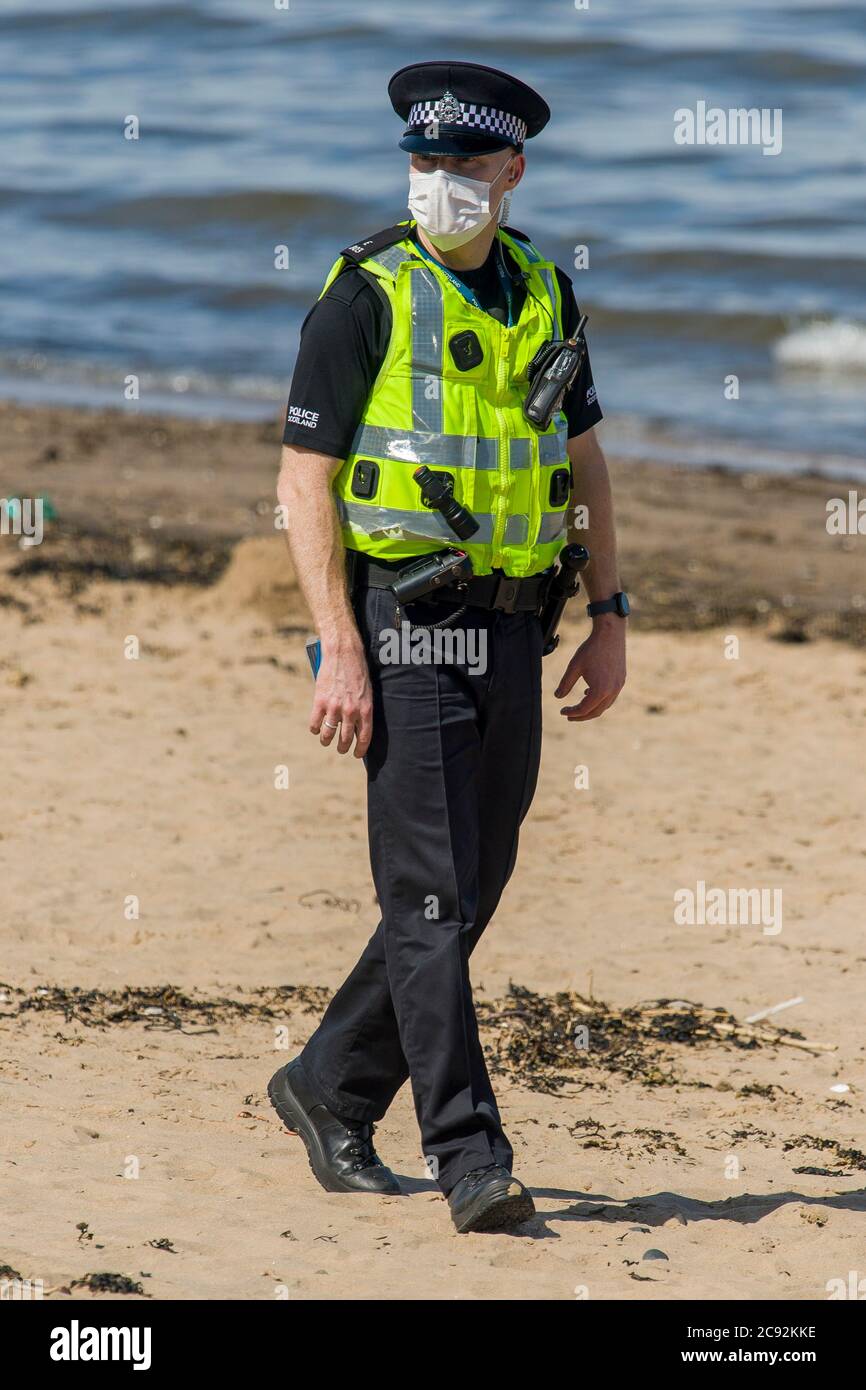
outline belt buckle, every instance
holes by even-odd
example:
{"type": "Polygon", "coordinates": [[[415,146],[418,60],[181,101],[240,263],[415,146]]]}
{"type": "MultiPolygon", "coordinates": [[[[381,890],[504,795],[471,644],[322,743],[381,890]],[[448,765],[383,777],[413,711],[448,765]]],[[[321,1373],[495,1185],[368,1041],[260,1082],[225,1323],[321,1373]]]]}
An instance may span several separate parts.
{"type": "Polygon", "coordinates": [[[503,574],[498,576],[497,586],[494,595],[492,607],[513,615],[516,611],[516,604],[521,583],[520,579],[506,576],[503,574]]]}

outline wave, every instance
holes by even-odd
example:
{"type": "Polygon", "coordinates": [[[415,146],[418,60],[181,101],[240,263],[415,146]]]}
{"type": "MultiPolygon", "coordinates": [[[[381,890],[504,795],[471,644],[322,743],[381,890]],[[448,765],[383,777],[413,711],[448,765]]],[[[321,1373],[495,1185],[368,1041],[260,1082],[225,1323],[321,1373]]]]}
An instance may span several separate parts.
{"type": "Polygon", "coordinates": [[[850,320],[837,319],[828,321],[815,320],[788,333],[773,345],[773,357],[778,364],[785,368],[817,370],[823,372],[859,373],[866,372],[866,326],[850,320]]]}
{"type": "Polygon", "coordinates": [[[198,225],[209,226],[216,223],[273,225],[301,218],[307,214],[326,219],[343,219],[354,205],[345,199],[321,192],[276,191],[267,189],[251,189],[232,192],[203,192],[199,194],[158,194],[137,196],[111,202],[101,201],[61,211],[63,220],[88,225],[119,227],[166,229],[198,225]]]}
{"type": "Polygon", "coordinates": [[[216,28],[235,29],[246,25],[257,16],[237,17],[226,11],[208,12],[198,3],[153,3],[149,4],[141,7],[121,8],[101,5],[55,10],[47,15],[42,8],[24,8],[0,16],[0,32],[9,33],[36,31],[44,32],[48,24],[54,32],[91,29],[100,39],[112,31],[130,34],[141,32],[149,34],[179,23],[192,28],[206,24],[211,31],[216,28]]]}
{"type": "MultiPolygon", "coordinates": [[[[814,81],[818,83],[849,79],[865,67],[857,57],[826,56],[800,48],[752,48],[749,52],[737,47],[710,44],[696,47],[661,45],[607,37],[588,38],[580,34],[556,34],[546,37],[520,32],[496,35],[491,46],[502,54],[520,54],[529,60],[543,58],[572,58],[588,64],[609,63],[612,69],[646,69],[656,73],[682,68],[693,75],[700,70],[711,73],[715,82],[732,75],[741,80],[753,78],[767,82],[814,81]]],[[[749,105],[742,101],[732,105],[749,105]]]]}
{"type": "Polygon", "coordinates": [[[606,416],[600,428],[602,443],[607,451],[616,456],[740,472],[803,474],[842,480],[866,480],[866,464],[861,455],[841,450],[829,451],[824,447],[811,449],[795,445],[781,446],[756,437],[735,437],[707,428],[696,429],[670,421],[662,422],[624,411],[606,416]]]}
{"type": "Polygon", "coordinates": [[[651,339],[656,341],[679,338],[708,342],[761,345],[774,343],[788,326],[790,320],[781,314],[731,310],[724,312],[713,312],[702,305],[694,308],[667,308],[661,303],[644,308],[632,309],[621,304],[584,301],[578,296],[580,304],[590,315],[593,328],[609,336],[618,335],[628,339],[651,339]]]}
{"type": "MultiPolygon", "coordinates": [[[[146,408],[146,399],[156,394],[163,398],[188,398],[204,400],[250,401],[270,404],[272,408],[281,406],[288,387],[288,378],[252,373],[223,373],[181,367],[176,369],[141,368],[138,372],[142,408],[146,408]]],[[[97,388],[112,393],[115,399],[121,399],[129,369],[84,359],[57,359],[38,353],[0,354],[0,382],[7,386],[19,387],[26,383],[38,394],[39,388],[68,387],[97,388]]]]}

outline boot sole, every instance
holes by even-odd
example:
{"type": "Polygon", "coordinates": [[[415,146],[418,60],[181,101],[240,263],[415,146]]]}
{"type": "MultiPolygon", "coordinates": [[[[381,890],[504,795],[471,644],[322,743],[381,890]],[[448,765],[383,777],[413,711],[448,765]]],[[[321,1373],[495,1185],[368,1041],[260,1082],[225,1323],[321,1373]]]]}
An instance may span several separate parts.
{"type": "Polygon", "coordinates": [[[269,1081],[267,1090],[270,1102],[287,1129],[298,1134],[304,1143],[311,1171],[318,1182],[326,1191],[333,1193],[367,1193],[371,1195],[398,1195],[391,1193],[380,1193],[355,1187],[343,1182],[332,1173],[316,1130],[291,1087],[286,1068],[281,1068],[269,1081]]]}
{"type": "Polygon", "coordinates": [[[523,1190],[518,1193],[488,1196],[480,1200],[477,1206],[466,1212],[455,1225],[458,1233],[491,1233],[513,1229],[530,1220],[537,1214],[532,1197],[527,1191],[523,1190]]]}

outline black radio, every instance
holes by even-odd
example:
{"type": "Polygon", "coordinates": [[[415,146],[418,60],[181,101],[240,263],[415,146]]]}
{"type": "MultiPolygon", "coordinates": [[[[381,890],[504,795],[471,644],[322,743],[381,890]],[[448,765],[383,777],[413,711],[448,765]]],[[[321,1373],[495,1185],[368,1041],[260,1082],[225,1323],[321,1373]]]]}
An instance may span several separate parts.
{"type": "Polygon", "coordinates": [[[541,431],[548,428],[554,415],[560,408],[566,393],[576,379],[583,364],[587,349],[583,334],[588,316],[584,313],[579,322],[573,338],[564,341],[552,340],[542,345],[530,363],[527,372],[531,385],[523,404],[523,415],[541,431]]]}

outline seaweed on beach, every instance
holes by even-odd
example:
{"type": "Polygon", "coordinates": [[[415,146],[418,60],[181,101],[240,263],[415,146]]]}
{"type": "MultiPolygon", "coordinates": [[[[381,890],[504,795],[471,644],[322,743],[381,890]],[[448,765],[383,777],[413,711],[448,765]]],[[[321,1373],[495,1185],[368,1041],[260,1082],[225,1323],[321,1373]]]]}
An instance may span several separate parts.
{"type": "Polygon", "coordinates": [[[113,1272],[86,1273],[82,1278],[71,1281],[70,1288],[83,1287],[88,1289],[93,1293],[136,1294],[148,1297],[141,1283],[134,1281],[126,1275],[113,1272]]]}
{"type": "Polygon", "coordinates": [[[674,1131],[640,1127],[633,1130],[611,1129],[595,1119],[588,1118],[567,1126],[568,1133],[579,1142],[584,1149],[595,1148],[608,1151],[625,1152],[629,1158],[636,1153],[654,1155],[664,1150],[673,1152],[676,1156],[688,1159],[688,1155],[674,1131]]]}
{"type": "MultiPolygon", "coordinates": [[[[779,642],[797,644],[827,638],[866,647],[866,609],[858,594],[847,594],[844,583],[832,591],[803,584],[796,575],[786,573],[785,583],[793,592],[781,592],[778,585],[754,584],[747,576],[721,584],[710,571],[694,573],[679,553],[660,550],[642,557],[638,576],[623,575],[624,585],[635,593],[632,621],[641,629],[674,632],[757,629],[779,642]]],[[[65,517],[53,523],[41,544],[18,553],[3,577],[19,582],[18,587],[0,590],[0,606],[17,608],[26,618],[30,607],[19,583],[42,573],[51,576],[62,592],[73,599],[82,594],[92,580],[209,587],[226,572],[239,538],[231,535],[207,535],[199,528],[178,524],[154,530],[143,517],[130,517],[121,525],[82,524],[65,517]]],[[[249,511],[256,520],[263,516],[261,498],[249,511]]]]}
{"type": "Polygon", "coordinates": [[[29,1013],[61,1013],[66,1021],[99,1028],[125,1023],[142,1023],[147,1030],[182,1031],[217,1031],[216,1025],[239,1019],[284,1019],[287,1013],[297,1010],[307,1013],[323,1009],[331,992],[316,986],[281,986],[249,990],[250,998],[199,998],[186,994],[170,985],[145,988],[128,986],[118,990],[82,989],[78,987],[42,986],[27,992],[5,985],[0,987],[13,1007],[11,1011],[0,1008],[0,1017],[22,1017],[29,1013]]]}
{"type": "Polygon", "coordinates": [[[742,1024],[723,1007],[709,1008],[691,1001],[660,999],[617,1010],[598,1000],[586,998],[572,991],[541,996],[512,983],[506,1000],[477,1004],[480,1027],[488,1034],[486,1051],[491,1072],[510,1077],[533,1090],[554,1094],[583,1073],[597,1068],[648,1087],[685,1084],[702,1088],[713,1083],[682,1079],[673,1068],[675,1048],[704,1049],[711,1045],[749,1050],[783,1044],[824,1051],[823,1044],[812,1044],[793,1031],[764,1024],[759,1027],[742,1024]]]}
{"type": "Polygon", "coordinates": [[[46,573],[64,585],[70,596],[77,593],[92,579],[141,582],[162,585],[183,584],[202,588],[214,583],[223,573],[231,556],[232,542],[215,539],[201,540],[193,536],[162,535],[139,524],[106,532],[65,522],[52,529],[40,546],[27,549],[8,571],[12,579],[46,573]]]}
{"type": "MultiPolygon", "coordinates": [[[[854,1148],[844,1146],[836,1140],[809,1135],[802,1135],[786,1140],[783,1145],[784,1152],[799,1148],[834,1153],[840,1168],[833,1175],[842,1176],[841,1168],[854,1169],[866,1171],[866,1153],[854,1148]]],[[[817,1171],[806,1167],[794,1169],[798,1172],[817,1171]]],[[[823,1174],[832,1170],[820,1169],[823,1174]]]]}
{"type": "MultiPolygon", "coordinates": [[[[807,1041],[799,1033],[763,1022],[758,1025],[740,1024],[728,1010],[678,999],[649,1000],[620,1010],[570,991],[543,996],[513,982],[505,999],[477,1002],[479,1025],[490,1070],[536,1092],[557,1093],[568,1083],[594,1084],[590,1078],[604,1072],[647,1086],[711,1086],[711,1082],[682,1078],[674,1068],[677,1052],[723,1047],[746,1050],[785,1045],[811,1051],[832,1051],[832,1045],[807,1041]]],[[[320,1013],[332,995],[325,987],[287,985],[238,990],[237,997],[199,997],[167,984],[149,988],[127,986],[116,991],[44,985],[28,991],[0,984],[0,1018],[23,1018],[36,1013],[61,1013],[66,1022],[102,1029],[110,1026],[140,1024],[147,1030],[178,1031],[189,1034],[219,1033],[219,1026],[249,1020],[283,1020],[293,1012],[320,1013]]]]}

